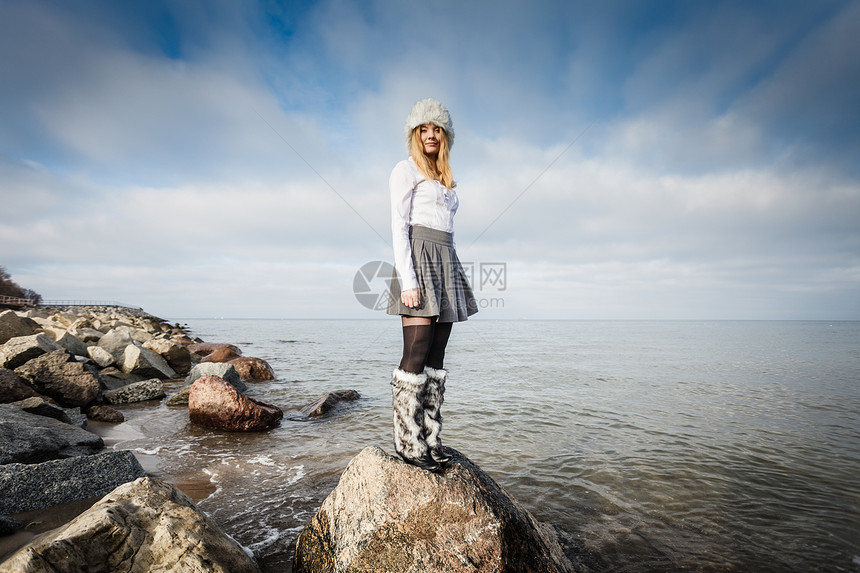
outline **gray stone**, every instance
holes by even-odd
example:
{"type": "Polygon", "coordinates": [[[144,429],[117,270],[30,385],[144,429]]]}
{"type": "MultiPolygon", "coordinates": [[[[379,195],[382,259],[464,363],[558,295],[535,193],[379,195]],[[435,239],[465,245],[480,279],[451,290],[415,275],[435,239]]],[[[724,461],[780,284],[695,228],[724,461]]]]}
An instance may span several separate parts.
{"type": "Polygon", "coordinates": [[[157,378],[134,383],[112,390],[108,390],[104,392],[104,399],[107,404],[125,404],[163,398],[165,395],[164,387],[162,381],[157,378]]]}
{"type": "Polygon", "coordinates": [[[195,365],[184,382],[188,387],[196,380],[201,377],[210,375],[219,377],[232,385],[238,390],[243,393],[247,391],[247,386],[242,380],[234,366],[226,363],[214,363],[208,362],[195,365]]]}
{"type": "Polygon", "coordinates": [[[575,568],[565,555],[554,530],[539,523],[483,471],[458,452],[448,449],[455,458],[441,473],[431,473],[394,458],[375,446],[366,448],[353,459],[341,476],[339,483],[298,538],[293,573],[388,571],[411,573],[434,571],[449,573],[488,571],[503,573],[537,572],[552,573],[571,573],[575,568]]]}
{"type": "Polygon", "coordinates": [[[0,367],[13,370],[29,361],[42,355],[60,349],[59,345],[44,333],[40,333],[34,335],[10,338],[0,349],[0,367]]]}
{"type": "Polygon", "coordinates": [[[72,354],[78,356],[88,356],[86,344],[76,337],[68,332],[64,332],[62,336],[55,340],[58,344],[72,354]]]}
{"type": "Polygon", "coordinates": [[[23,522],[19,521],[19,520],[2,515],[0,515],[0,536],[10,535],[23,528],[24,526],[23,522]]]}
{"type": "Polygon", "coordinates": [[[115,363],[113,356],[108,351],[101,347],[97,346],[89,346],[86,351],[88,356],[101,368],[105,368],[115,363]]]}
{"type": "Polygon", "coordinates": [[[346,401],[354,401],[360,399],[360,394],[354,390],[340,390],[326,393],[313,403],[301,409],[302,414],[309,417],[321,417],[341,402],[346,401]]]}
{"type": "Polygon", "coordinates": [[[95,342],[96,344],[105,334],[92,328],[75,328],[68,331],[85,343],[95,342]]]}
{"type": "Polygon", "coordinates": [[[0,344],[3,344],[12,338],[32,335],[37,333],[39,329],[39,325],[31,319],[21,317],[11,310],[0,312],[0,344]]]}
{"type": "Polygon", "coordinates": [[[163,357],[174,371],[180,376],[185,376],[190,372],[191,366],[191,355],[186,346],[170,340],[162,338],[154,338],[144,343],[143,347],[154,351],[163,357]]]}
{"type": "Polygon", "coordinates": [[[16,463],[0,466],[0,513],[12,514],[46,508],[61,504],[105,495],[118,486],[146,475],[144,471],[132,452],[113,450],[97,454],[34,464],[24,464],[16,463]]]}
{"type": "Polygon", "coordinates": [[[0,403],[6,403],[13,402],[35,396],[39,394],[29,385],[12,371],[4,368],[0,368],[0,403]]]}
{"type": "Polygon", "coordinates": [[[15,406],[26,412],[37,415],[50,417],[65,423],[69,424],[73,423],[64,409],[40,396],[28,398],[15,402],[9,404],[15,406]]]}
{"type": "Polygon", "coordinates": [[[122,325],[115,328],[118,330],[123,330],[129,333],[132,339],[142,344],[153,338],[153,334],[144,329],[133,326],[126,326],[122,325]]]}
{"type": "Polygon", "coordinates": [[[110,423],[122,423],[125,419],[123,414],[117,410],[109,406],[101,405],[93,405],[88,408],[86,412],[87,418],[96,421],[110,423]]]}
{"type": "Polygon", "coordinates": [[[122,359],[119,363],[123,372],[129,373],[149,378],[154,377],[162,379],[172,379],[177,377],[176,373],[160,355],[150,349],[131,345],[125,348],[124,355],[122,359]]]}
{"type": "Polygon", "coordinates": [[[99,339],[97,345],[110,353],[113,357],[116,363],[121,364],[127,346],[136,344],[128,332],[123,330],[112,329],[99,339]]]}
{"type": "Polygon", "coordinates": [[[98,380],[86,365],[74,361],[71,355],[63,348],[38,357],[15,369],[15,373],[29,382],[40,393],[53,399],[63,406],[84,406],[90,404],[97,398],[100,387],[98,380]]]}
{"type": "Polygon", "coordinates": [[[120,486],[67,525],[37,538],[14,554],[0,566],[0,573],[22,572],[45,573],[84,571],[89,573],[138,572],[157,571],[163,573],[259,573],[258,565],[238,543],[222,531],[212,519],[196,508],[193,502],[173,485],[153,478],[144,477],[120,486]]]}
{"type": "Polygon", "coordinates": [[[186,384],[173,394],[169,396],[165,402],[165,405],[172,407],[187,406],[188,404],[190,394],[192,385],[190,384],[186,384]]]}
{"type": "Polygon", "coordinates": [[[19,463],[33,464],[51,460],[95,453],[103,448],[104,444],[101,438],[76,426],[64,423],[58,420],[25,412],[19,408],[6,404],[0,404],[0,464],[19,463]]]}

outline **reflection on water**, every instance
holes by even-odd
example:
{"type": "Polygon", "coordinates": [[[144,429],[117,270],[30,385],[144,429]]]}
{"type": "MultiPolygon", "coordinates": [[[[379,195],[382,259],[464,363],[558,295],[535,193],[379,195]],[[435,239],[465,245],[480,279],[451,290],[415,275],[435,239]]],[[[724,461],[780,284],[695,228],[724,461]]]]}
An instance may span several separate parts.
{"type": "MultiPolygon", "coordinates": [[[[731,570],[744,571],[857,571],[860,566],[860,432],[857,422],[860,411],[860,323],[655,322],[473,321],[454,327],[447,366],[450,370],[443,437],[491,474],[541,521],[551,522],[583,542],[599,571],[731,570]]],[[[256,554],[267,571],[288,571],[297,535],[335,485],[347,462],[366,445],[377,444],[391,451],[389,376],[400,355],[398,321],[238,321],[188,320],[193,333],[210,342],[248,342],[243,353],[269,360],[279,379],[252,385],[251,394],[285,409],[282,426],[264,434],[224,434],[191,426],[185,410],[140,403],[123,408],[128,420],[114,446],[134,450],[156,474],[205,485],[199,505],[256,554]],[[298,411],[326,391],[355,388],[363,397],[322,420],[308,421],[298,411]]]]}

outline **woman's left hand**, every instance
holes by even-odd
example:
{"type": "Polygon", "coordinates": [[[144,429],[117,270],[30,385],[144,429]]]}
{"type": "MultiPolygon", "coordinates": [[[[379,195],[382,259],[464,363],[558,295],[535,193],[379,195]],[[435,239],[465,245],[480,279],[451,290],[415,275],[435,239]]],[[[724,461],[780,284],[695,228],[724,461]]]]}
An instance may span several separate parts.
{"type": "Polygon", "coordinates": [[[410,308],[418,308],[420,304],[420,290],[417,288],[411,289],[401,292],[401,302],[406,306],[410,308]]]}

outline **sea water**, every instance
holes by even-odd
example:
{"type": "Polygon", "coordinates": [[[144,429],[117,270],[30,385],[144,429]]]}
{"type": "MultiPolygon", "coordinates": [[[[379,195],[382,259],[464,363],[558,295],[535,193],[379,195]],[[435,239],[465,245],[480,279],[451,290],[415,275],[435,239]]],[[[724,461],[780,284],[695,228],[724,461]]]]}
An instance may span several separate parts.
{"type": "MultiPolygon", "coordinates": [[[[474,319],[454,326],[445,364],[449,370],[442,441],[469,456],[540,520],[566,532],[595,571],[860,571],[860,322],[499,321],[474,319]]],[[[132,433],[112,447],[131,449],[157,466],[153,473],[174,479],[211,481],[211,492],[198,505],[257,557],[266,571],[289,571],[297,536],[332,489],[349,460],[369,444],[393,451],[389,381],[402,349],[399,320],[179,320],[205,341],[238,343],[244,354],[268,360],[278,379],[251,384],[250,395],[284,409],[281,426],[265,433],[227,434],[189,425],[186,409],[148,403],[123,407],[132,433]],[[299,410],[330,390],[356,389],[362,396],[317,420],[306,419],[299,410]]]]}

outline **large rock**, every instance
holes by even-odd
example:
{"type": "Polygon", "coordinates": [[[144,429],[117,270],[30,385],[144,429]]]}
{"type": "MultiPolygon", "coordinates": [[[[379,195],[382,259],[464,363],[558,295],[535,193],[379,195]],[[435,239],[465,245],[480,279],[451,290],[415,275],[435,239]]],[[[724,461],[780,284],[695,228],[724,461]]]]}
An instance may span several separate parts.
{"type": "Polygon", "coordinates": [[[180,376],[185,376],[190,372],[191,366],[191,355],[186,346],[170,340],[162,338],[153,338],[146,342],[143,346],[157,353],[164,358],[172,369],[180,376]]]}
{"type": "Polygon", "coordinates": [[[85,343],[92,342],[98,343],[98,342],[105,334],[92,328],[77,328],[75,329],[69,329],[69,332],[85,343]]]}
{"type": "Polygon", "coordinates": [[[451,450],[455,460],[440,474],[430,473],[394,458],[377,447],[368,447],[352,460],[342,475],[339,483],[298,538],[293,572],[300,573],[390,571],[419,573],[429,571],[445,573],[464,572],[533,573],[572,572],[574,567],[565,556],[553,530],[540,524],[515,500],[485,473],[458,452],[451,450]]]}
{"type": "Polygon", "coordinates": [[[105,368],[115,363],[113,356],[104,348],[97,346],[89,346],[87,349],[87,356],[101,368],[105,368]]]}
{"type": "Polygon", "coordinates": [[[152,350],[146,348],[129,345],[125,349],[121,367],[122,371],[144,377],[156,377],[162,379],[169,379],[176,378],[177,374],[161,356],[152,350]]]}
{"type": "Polygon", "coordinates": [[[165,394],[164,387],[162,382],[159,378],[155,378],[134,383],[112,390],[104,391],[104,401],[109,404],[125,404],[164,398],[165,394]]]}
{"type": "Polygon", "coordinates": [[[207,376],[216,376],[226,381],[232,385],[240,392],[246,392],[248,388],[241,378],[233,365],[224,363],[201,363],[194,366],[185,381],[185,386],[189,386],[200,377],[207,376]]]}
{"type": "Polygon", "coordinates": [[[15,369],[15,373],[26,380],[36,388],[38,392],[53,399],[63,406],[84,406],[90,404],[97,398],[99,390],[99,383],[97,378],[81,363],[74,361],[73,357],[64,349],[59,349],[34,359],[15,369]]]}
{"type": "Polygon", "coordinates": [[[205,376],[195,381],[191,388],[188,404],[190,422],[206,427],[228,431],[263,431],[277,425],[283,416],[282,410],[275,406],[267,404],[244,395],[233,386],[217,376],[205,376]]]}
{"type": "Polygon", "coordinates": [[[73,422],[67,413],[66,410],[55,404],[40,396],[34,396],[15,402],[10,403],[10,405],[17,407],[26,412],[37,415],[50,417],[71,425],[73,422]]]}
{"type": "Polygon", "coordinates": [[[189,345],[188,347],[189,351],[199,359],[204,357],[219,349],[226,348],[238,355],[242,354],[241,350],[235,345],[224,343],[208,343],[202,342],[189,345]]]}
{"type": "Polygon", "coordinates": [[[116,363],[121,364],[124,356],[126,347],[130,345],[135,345],[136,343],[132,338],[128,331],[115,329],[112,329],[99,339],[97,345],[110,353],[113,357],[116,363]]]}
{"type": "Polygon", "coordinates": [[[112,423],[122,423],[125,419],[123,414],[117,410],[109,406],[101,405],[94,405],[87,408],[86,415],[88,419],[101,422],[112,423]]]}
{"type": "Polygon", "coordinates": [[[153,334],[144,329],[138,327],[121,325],[123,326],[117,326],[115,329],[128,332],[132,339],[142,344],[153,338],[153,334]]]}
{"type": "Polygon", "coordinates": [[[229,360],[227,363],[233,365],[240,377],[244,381],[255,381],[274,380],[275,376],[274,372],[270,365],[263,359],[252,357],[240,357],[229,360]]]}
{"type": "Polygon", "coordinates": [[[35,464],[22,464],[16,463],[0,466],[0,513],[12,514],[46,508],[61,504],[105,495],[118,486],[147,475],[131,451],[113,451],[35,464]]]}
{"type": "Polygon", "coordinates": [[[0,313],[0,344],[3,344],[12,338],[32,335],[38,333],[39,325],[29,318],[23,318],[19,316],[12,310],[7,310],[0,313]]]}
{"type": "Polygon", "coordinates": [[[190,573],[254,573],[259,571],[258,566],[239,544],[220,530],[213,520],[197,509],[191,500],[175,487],[160,480],[144,477],[120,486],[64,527],[37,538],[0,565],[0,573],[20,572],[45,573],[84,571],[91,573],[137,572],[190,573]]]}
{"type": "Polygon", "coordinates": [[[38,396],[34,389],[12,371],[4,368],[0,368],[0,403],[7,403],[22,400],[31,397],[38,396]]]}
{"type": "Polygon", "coordinates": [[[52,418],[28,413],[14,406],[0,403],[0,465],[11,463],[38,463],[54,459],[64,458],[95,453],[105,446],[100,437],[81,428],[52,418]]]}
{"type": "Polygon", "coordinates": [[[72,354],[78,356],[88,356],[87,349],[87,345],[82,341],[68,332],[64,332],[59,338],[55,339],[58,344],[72,354]]]}
{"type": "Polygon", "coordinates": [[[227,362],[241,356],[239,354],[228,348],[220,348],[201,358],[201,362],[213,362],[220,363],[227,362]]]}
{"type": "Polygon", "coordinates": [[[48,336],[43,333],[33,335],[10,338],[0,349],[0,367],[10,369],[14,369],[39,356],[62,348],[48,336]]]}
{"type": "Polygon", "coordinates": [[[341,402],[346,401],[354,401],[360,399],[360,394],[354,390],[341,390],[326,393],[313,403],[301,409],[302,414],[309,417],[321,417],[341,402]]]}

